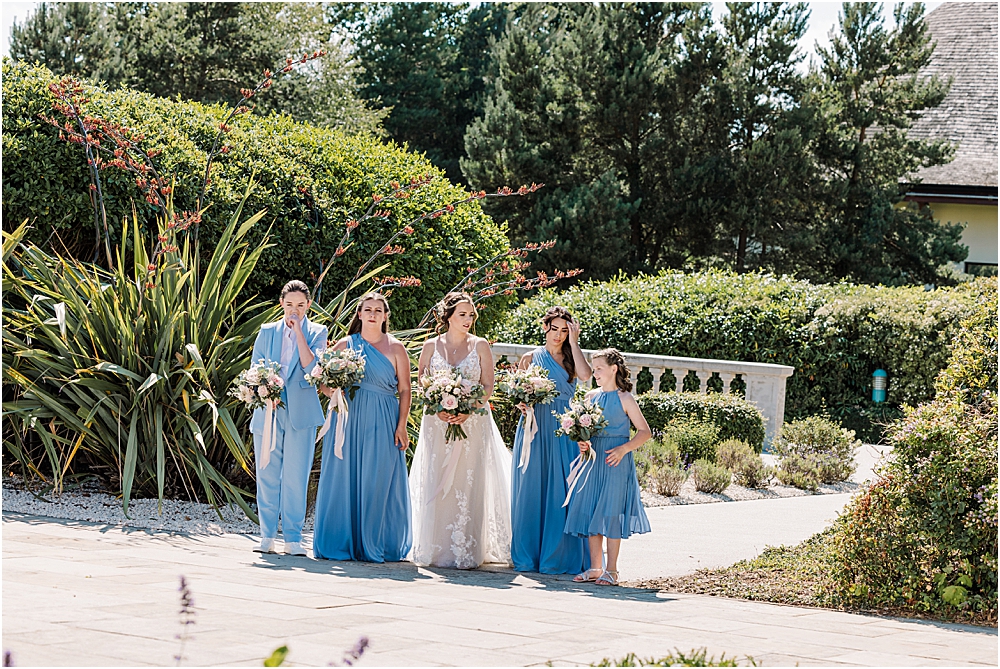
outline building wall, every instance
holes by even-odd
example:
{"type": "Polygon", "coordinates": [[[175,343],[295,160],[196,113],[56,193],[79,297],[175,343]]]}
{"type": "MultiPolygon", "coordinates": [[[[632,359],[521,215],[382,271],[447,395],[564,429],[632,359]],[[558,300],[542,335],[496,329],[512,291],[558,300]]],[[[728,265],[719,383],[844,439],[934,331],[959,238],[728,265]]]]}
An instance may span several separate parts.
{"type": "Polygon", "coordinates": [[[937,220],[954,223],[968,223],[961,241],[969,247],[969,254],[965,262],[998,264],[998,207],[994,205],[982,205],[939,203],[929,203],[934,215],[937,220]]]}

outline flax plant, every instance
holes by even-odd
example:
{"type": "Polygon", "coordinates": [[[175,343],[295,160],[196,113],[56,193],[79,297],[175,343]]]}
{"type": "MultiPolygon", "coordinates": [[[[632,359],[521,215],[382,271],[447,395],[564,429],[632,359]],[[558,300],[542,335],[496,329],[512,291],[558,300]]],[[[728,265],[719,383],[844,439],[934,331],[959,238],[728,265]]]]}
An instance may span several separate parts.
{"type": "MultiPolygon", "coordinates": [[[[245,236],[264,214],[260,212],[241,222],[242,205],[227,225],[199,283],[194,280],[195,246],[186,239],[180,245],[168,243],[151,259],[143,242],[137,218],[124,222],[123,241],[110,270],[45,253],[23,240],[27,225],[4,235],[3,377],[14,390],[2,410],[13,424],[11,451],[24,468],[59,491],[78,460],[120,482],[125,514],[133,494],[156,494],[161,504],[166,490],[211,503],[235,503],[254,519],[246,499],[252,495],[230,481],[241,469],[252,477],[252,453],[240,430],[248,417],[226,394],[238,372],[247,367],[254,337],[274,309],[237,299],[267,244],[249,247],[245,236]],[[33,432],[44,451],[44,457],[35,457],[29,436],[33,432]]],[[[171,236],[168,218],[160,218],[160,236],[171,236]]]]}

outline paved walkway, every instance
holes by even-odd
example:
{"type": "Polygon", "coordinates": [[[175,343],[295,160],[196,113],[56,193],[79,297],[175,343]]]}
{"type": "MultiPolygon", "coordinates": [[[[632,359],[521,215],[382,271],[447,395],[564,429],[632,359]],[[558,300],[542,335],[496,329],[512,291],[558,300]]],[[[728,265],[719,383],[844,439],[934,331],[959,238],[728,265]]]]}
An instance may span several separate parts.
{"type": "MultiPolygon", "coordinates": [[[[408,563],[381,565],[330,562],[252,553],[253,539],[241,535],[185,536],[18,515],[3,514],[3,644],[18,665],[170,665],[179,648],[178,576],[187,576],[196,606],[196,621],[184,651],[187,665],[256,665],[275,648],[287,643],[291,665],[323,665],[336,660],[364,634],[372,641],[362,665],[482,665],[585,664],[634,652],[647,656],[706,647],[711,655],[750,656],[763,665],[997,665],[996,630],[882,618],[698,596],[576,585],[566,578],[498,572],[419,569],[408,563]]],[[[688,545],[701,564],[730,560],[723,552],[707,554],[693,538],[710,536],[709,520],[710,508],[731,507],[746,519],[762,517],[773,500],[756,507],[747,502],[654,510],[655,532],[688,545]]],[[[646,570],[653,557],[652,544],[628,543],[623,569],[646,570]]],[[[783,509],[778,517],[806,516],[806,511],[783,509]]],[[[676,551],[659,559],[662,565],[681,555],[676,551]]],[[[733,519],[737,531],[746,520],[733,519]]]]}

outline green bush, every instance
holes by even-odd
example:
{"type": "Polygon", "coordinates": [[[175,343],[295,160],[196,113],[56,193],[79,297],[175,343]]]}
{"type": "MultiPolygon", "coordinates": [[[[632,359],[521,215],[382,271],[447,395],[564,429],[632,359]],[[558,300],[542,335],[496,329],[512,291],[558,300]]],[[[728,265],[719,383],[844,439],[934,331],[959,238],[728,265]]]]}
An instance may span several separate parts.
{"type": "MultiPolygon", "coordinates": [[[[248,211],[266,211],[263,223],[249,232],[251,248],[259,246],[270,225],[271,246],[265,249],[242,294],[271,298],[288,279],[315,280],[336,249],[347,220],[370,205],[373,194],[385,194],[392,180],[403,182],[423,174],[442,175],[423,157],[372,136],[350,136],[334,130],[314,127],[281,115],[257,116],[237,116],[225,141],[232,149],[212,165],[210,203],[199,232],[204,266],[243,195],[252,174],[261,186],[251,193],[246,205],[248,211]]],[[[90,262],[94,251],[94,223],[88,192],[88,168],[82,147],[59,140],[58,131],[38,118],[39,113],[53,114],[48,86],[56,77],[47,69],[4,58],[2,68],[3,219],[6,232],[27,219],[33,226],[29,239],[45,251],[90,262]]],[[[193,209],[204,170],[206,154],[227,111],[224,107],[155,97],[126,89],[111,91],[88,87],[89,113],[142,131],[144,149],[163,151],[155,160],[162,174],[176,179],[175,202],[178,209],[193,209]]],[[[416,234],[406,239],[406,253],[390,256],[384,275],[420,277],[423,286],[397,290],[391,299],[395,327],[412,327],[435,301],[460,280],[466,267],[478,264],[507,246],[504,232],[475,203],[459,206],[453,214],[415,223],[416,234]]],[[[324,298],[331,298],[341,291],[361,262],[379,248],[401,222],[460,198],[463,190],[439,177],[406,200],[395,200],[384,208],[393,211],[392,218],[367,220],[324,281],[324,298]]],[[[133,202],[144,231],[154,224],[155,210],[146,203],[129,174],[109,169],[102,174],[113,248],[121,240],[121,220],[131,214],[133,202]]],[[[492,299],[480,324],[482,330],[513,298],[492,299]]]]}
{"type": "Polygon", "coordinates": [[[733,472],[734,480],[740,485],[751,488],[757,488],[766,486],[773,474],[772,468],[766,465],[758,454],[753,451],[751,447],[744,442],[730,439],[722,442],[717,446],[717,464],[733,472]]]}
{"type": "Polygon", "coordinates": [[[832,483],[848,480],[857,467],[854,458],[857,450],[861,444],[855,437],[854,433],[841,427],[829,420],[818,416],[814,416],[784,424],[774,443],[774,452],[781,459],[778,467],[786,469],[783,460],[795,456],[795,467],[811,469],[817,473],[820,483],[832,483]]]}
{"type": "Polygon", "coordinates": [[[706,459],[698,459],[691,465],[690,474],[695,482],[695,486],[698,491],[714,494],[721,493],[731,484],[732,474],[728,469],[716,465],[706,459]]]}
{"type": "Polygon", "coordinates": [[[781,459],[775,473],[776,477],[783,484],[810,491],[817,491],[820,483],[823,482],[823,474],[820,461],[820,457],[814,454],[808,455],[791,454],[781,459]]]}
{"type": "Polygon", "coordinates": [[[661,467],[682,467],[683,459],[676,441],[658,436],[649,440],[634,452],[634,458],[640,483],[646,484],[647,473],[653,469],[661,467]]]}
{"type": "MultiPolygon", "coordinates": [[[[541,343],[536,321],[550,304],[565,304],[582,323],[581,345],[590,349],[614,346],[627,352],[783,364],[795,367],[795,374],[788,379],[785,418],[792,419],[826,412],[849,427],[863,426],[866,439],[880,437],[879,421],[887,410],[871,403],[871,372],[880,367],[889,373],[888,404],[894,408],[926,401],[934,396],[934,378],[947,362],[948,347],[961,319],[972,312],[982,279],[951,289],[924,291],[922,287],[876,287],[845,284],[821,285],[767,274],[708,271],[695,273],[664,272],[654,276],[622,277],[604,282],[584,282],[566,291],[545,290],[508,314],[490,333],[499,341],[529,344],[541,343]]],[[[672,388],[676,380],[665,374],[662,387],[672,388]]],[[[723,435],[747,440],[756,447],[748,435],[723,435]]]]}
{"type": "Polygon", "coordinates": [[[677,496],[681,488],[688,478],[690,472],[682,467],[676,466],[661,465],[652,467],[647,474],[648,487],[651,491],[664,496],[677,496]]]}
{"type": "Polygon", "coordinates": [[[687,418],[712,423],[718,428],[719,439],[740,439],[750,444],[758,454],[762,451],[765,432],[763,416],[755,405],[736,395],[726,395],[719,393],[702,394],[695,392],[670,392],[641,393],[636,399],[653,433],[662,432],[670,422],[678,418],[687,418]]]}
{"type": "Polygon", "coordinates": [[[685,417],[678,417],[663,427],[660,436],[663,442],[668,442],[673,444],[683,461],[689,464],[700,459],[704,459],[714,463],[716,456],[716,446],[719,441],[719,428],[712,423],[685,417]]]}
{"type": "Polygon", "coordinates": [[[834,547],[838,563],[837,584],[846,599],[860,603],[938,613],[985,614],[995,621],[997,610],[997,417],[997,300],[995,279],[980,284],[979,307],[964,323],[955,340],[949,365],[938,377],[936,400],[906,411],[906,416],[892,427],[889,434],[894,453],[871,488],[854,498],[838,521],[834,547]]]}

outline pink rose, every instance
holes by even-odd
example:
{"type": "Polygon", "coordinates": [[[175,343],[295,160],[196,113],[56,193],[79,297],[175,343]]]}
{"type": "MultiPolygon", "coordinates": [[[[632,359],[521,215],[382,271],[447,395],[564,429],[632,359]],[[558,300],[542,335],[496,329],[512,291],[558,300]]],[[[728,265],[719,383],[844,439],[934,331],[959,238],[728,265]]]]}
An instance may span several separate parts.
{"type": "Polygon", "coordinates": [[[589,427],[592,423],[592,417],[588,414],[583,414],[579,419],[580,425],[584,427],[589,427]]]}
{"type": "Polygon", "coordinates": [[[458,406],[458,402],[457,398],[450,394],[442,394],[441,402],[441,406],[446,410],[453,410],[458,406]]]}
{"type": "Polygon", "coordinates": [[[279,388],[283,387],[284,382],[280,376],[275,375],[271,375],[268,380],[270,384],[279,388]]]}
{"type": "Polygon", "coordinates": [[[257,388],[257,394],[258,394],[260,398],[265,399],[267,395],[267,387],[263,385],[262,385],[257,388]]]}
{"type": "Polygon", "coordinates": [[[570,417],[564,417],[561,421],[561,426],[564,431],[569,431],[574,425],[574,420],[570,417]]]}

